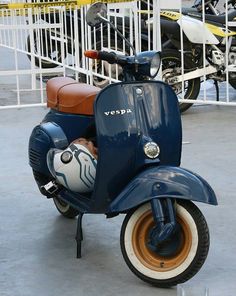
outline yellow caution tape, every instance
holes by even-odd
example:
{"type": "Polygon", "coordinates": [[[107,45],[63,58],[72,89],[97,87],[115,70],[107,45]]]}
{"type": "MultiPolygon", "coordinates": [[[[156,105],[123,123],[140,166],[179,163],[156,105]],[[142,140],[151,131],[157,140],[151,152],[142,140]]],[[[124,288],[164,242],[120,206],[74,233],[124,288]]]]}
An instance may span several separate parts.
{"type": "MultiPolygon", "coordinates": [[[[16,3],[0,4],[0,9],[17,9],[42,8],[47,7],[64,6],[69,7],[74,6],[78,6],[92,4],[98,1],[96,0],[62,0],[60,1],[47,2],[27,3],[16,3]]],[[[101,0],[98,2],[109,3],[129,2],[131,2],[131,0],[101,0]]]]}
{"type": "MultiPolygon", "coordinates": [[[[28,15],[28,10],[30,9],[32,10],[32,14],[36,14],[43,11],[43,13],[48,13],[52,12],[52,8],[63,7],[67,9],[74,9],[78,8],[83,5],[87,5],[92,4],[98,1],[98,0],[62,0],[58,1],[48,2],[26,3],[16,3],[0,4],[0,17],[7,16],[21,16],[28,15]]],[[[115,3],[126,2],[130,2],[133,0],[99,0],[101,2],[106,3],[115,3]]]]}
{"type": "MultiPolygon", "coordinates": [[[[21,16],[28,16],[29,14],[29,9],[9,9],[5,10],[0,10],[0,17],[4,17],[21,16]]],[[[55,11],[56,10],[48,7],[47,7],[42,9],[38,8],[33,8],[31,12],[32,15],[41,14],[45,14],[54,13],[55,11]]]]}

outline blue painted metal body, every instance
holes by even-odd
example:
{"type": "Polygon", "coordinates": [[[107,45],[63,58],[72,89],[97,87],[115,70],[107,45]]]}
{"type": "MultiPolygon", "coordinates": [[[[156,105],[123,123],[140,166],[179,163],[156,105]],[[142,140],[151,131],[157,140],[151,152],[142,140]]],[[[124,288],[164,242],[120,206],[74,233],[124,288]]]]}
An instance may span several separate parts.
{"type": "Polygon", "coordinates": [[[170,165],[179,166],[180,162],[182,141],[181,122],[179,111],[178,102],[175,94],[171,88],[162,82],[147,81],[140,83],[136,82],[128,83],[121,83],[109,86],[100,92],[95,103],[95,113],[98,143],[98,150],[99,150],[96,181],[93,196],[94,204],[92,208],[96,208],[100,211],[109,210],[109,205],[120,193],[123,189],[137,174],[148,166],[170,165]],[[160,151],[159,162],[150,159],[145,156],[143,149],[144,143],[150,141],[155,141],[160,147],[160,151]]]}
{"type": "Polygon", "coordinates": [[[80,136],[84,133],[88,126],[94,122],[94,117],[92,116],[79,115],[60,112],[53,110],[51,110],[45,117],[43,121],[44,122],[54,122],[61,127],[66,136],[69,143],[80,136]]]}
{"type": "MultiPolygon", "coordinates": [[[[170,86],[158,81],[144,81],[112,84],[101,91],[97,96],[94,107],[95,120],[97,133],[98,157],[97,170],[94,191],[89,195],[84,196],[64,189],[58,194],[61,198],[83,213],[117,213],[126,211],[154,198],[161,198],[166,197],[187,199],[204,202],[211,204],[217,204],[215,194],[208,184],[200,177],[186,170],[179,168],[181,156],[182,138],[181,120],[177,98],[170,86]],[[160,148],[159,158],[153,160],[146,157],[143,148],[144,144],[150,141],[156,142],[160,148]]],[[[50,111],[46,116],[42,124],[36,127],[32,134],[29,145],[29,156],[39,153],[35,161],[30,160],[30,164],[33,169],[47,175],[49,174],[46,164],[46,155],[48,150],[54,147],[63,149],[73,140],[81,136],[93,121],[93,117],[69,114],[54,111],[50,111]]]]}
{"type": "Polygon", "coordinates": [[[210,204],[217,205],[216,195],[208,183],[198,175],[185,169],[177,167],[167,166],[160,166],[158,167],[151,167],[142,172],[131,181],[110,206],[109,211],[113,212],[115,211],[120,212],[129,210],[139,204],[147,202],[154,198],[167,198],[191,200],[210,204]]]}
{"type": "Polygon", "coordinates": [[[30,137],[29,144],[29,161],[31,166],[34,170],[43,174],[47,176],[51,176],[49,171],[47,167],[46,158],[49,149],[53,148],[64,149],[74,140],[79,137],[85,132],[86,128],[94,122],[94,117],[90,116],[85,116],[81,115],[71,114],[60,112],[54,110],[50,110],[43,120],[42,123],[34,128],[30,137]]]}
{"type": "Polygon", "coordinates": [[[29,144],[29,162],[34,171],[41,173],[49,177],[50,173],[47,166],[46,159],[47,154],[50,148],[54,148],[63,149],[69,145],[68,141],[66,136],[61,127],[57,125],[54,121],[50,122],[46,122],[42,124],[36,126],[33,130],[30,137],[29,144]]]}

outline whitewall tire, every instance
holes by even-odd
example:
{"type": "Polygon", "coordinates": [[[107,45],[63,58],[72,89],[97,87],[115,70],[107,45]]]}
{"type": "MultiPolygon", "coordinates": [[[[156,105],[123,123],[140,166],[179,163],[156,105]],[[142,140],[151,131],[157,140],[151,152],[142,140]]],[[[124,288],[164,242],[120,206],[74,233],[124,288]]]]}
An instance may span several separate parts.
{"type": "Polygon", "coordinates": [[[159,252],[155,252],[148,246],[149,234],[154,225],[154,221],[152,215],[150,203],[146,203],[135,210],[127,214],[122,226],[120,240],[122,253],[127,264],[132,271],[140,278],[148,283],[162,287],[170,287],[186,281],[196,274],[203,264],[207,256],[209,247],[209,231],[204,217],[198,208],[191,201],[178,201],[176,205],[176,212],[178,227],[178,231],[169,239],[165,242],[161,243],[158,247],[159,252]],[[170,249],[174,245],[173,252],[164,255],[163,251],[170,249]]]}

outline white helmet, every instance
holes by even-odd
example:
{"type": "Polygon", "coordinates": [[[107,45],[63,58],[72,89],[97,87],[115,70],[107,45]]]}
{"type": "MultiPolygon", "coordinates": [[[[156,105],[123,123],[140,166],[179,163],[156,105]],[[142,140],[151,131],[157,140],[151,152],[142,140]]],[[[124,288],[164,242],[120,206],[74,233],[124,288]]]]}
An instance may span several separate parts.
{"type": "Polygon", "coordinates": [[[64,150],[50,149],[47,155],[47,161],[48,167],[52,175],[56,178],[57,182],[72,191],[77,192],[83,193],[92,191],[94,186],[96,171],[97,160],[95,158],[85,146],[77,143],[72,143],[64,150]]]}

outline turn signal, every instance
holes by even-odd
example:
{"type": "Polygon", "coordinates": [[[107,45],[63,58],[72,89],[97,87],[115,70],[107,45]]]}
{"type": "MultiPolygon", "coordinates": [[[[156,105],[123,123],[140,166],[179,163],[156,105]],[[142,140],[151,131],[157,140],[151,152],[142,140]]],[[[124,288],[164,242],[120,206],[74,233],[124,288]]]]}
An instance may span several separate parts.
{"type": "Polygon", "coordinates": [[[88,58],[95,59],[99,59],[99,52],[95,50],[88,50],[84,52],[84,55],[88,58]]]}

